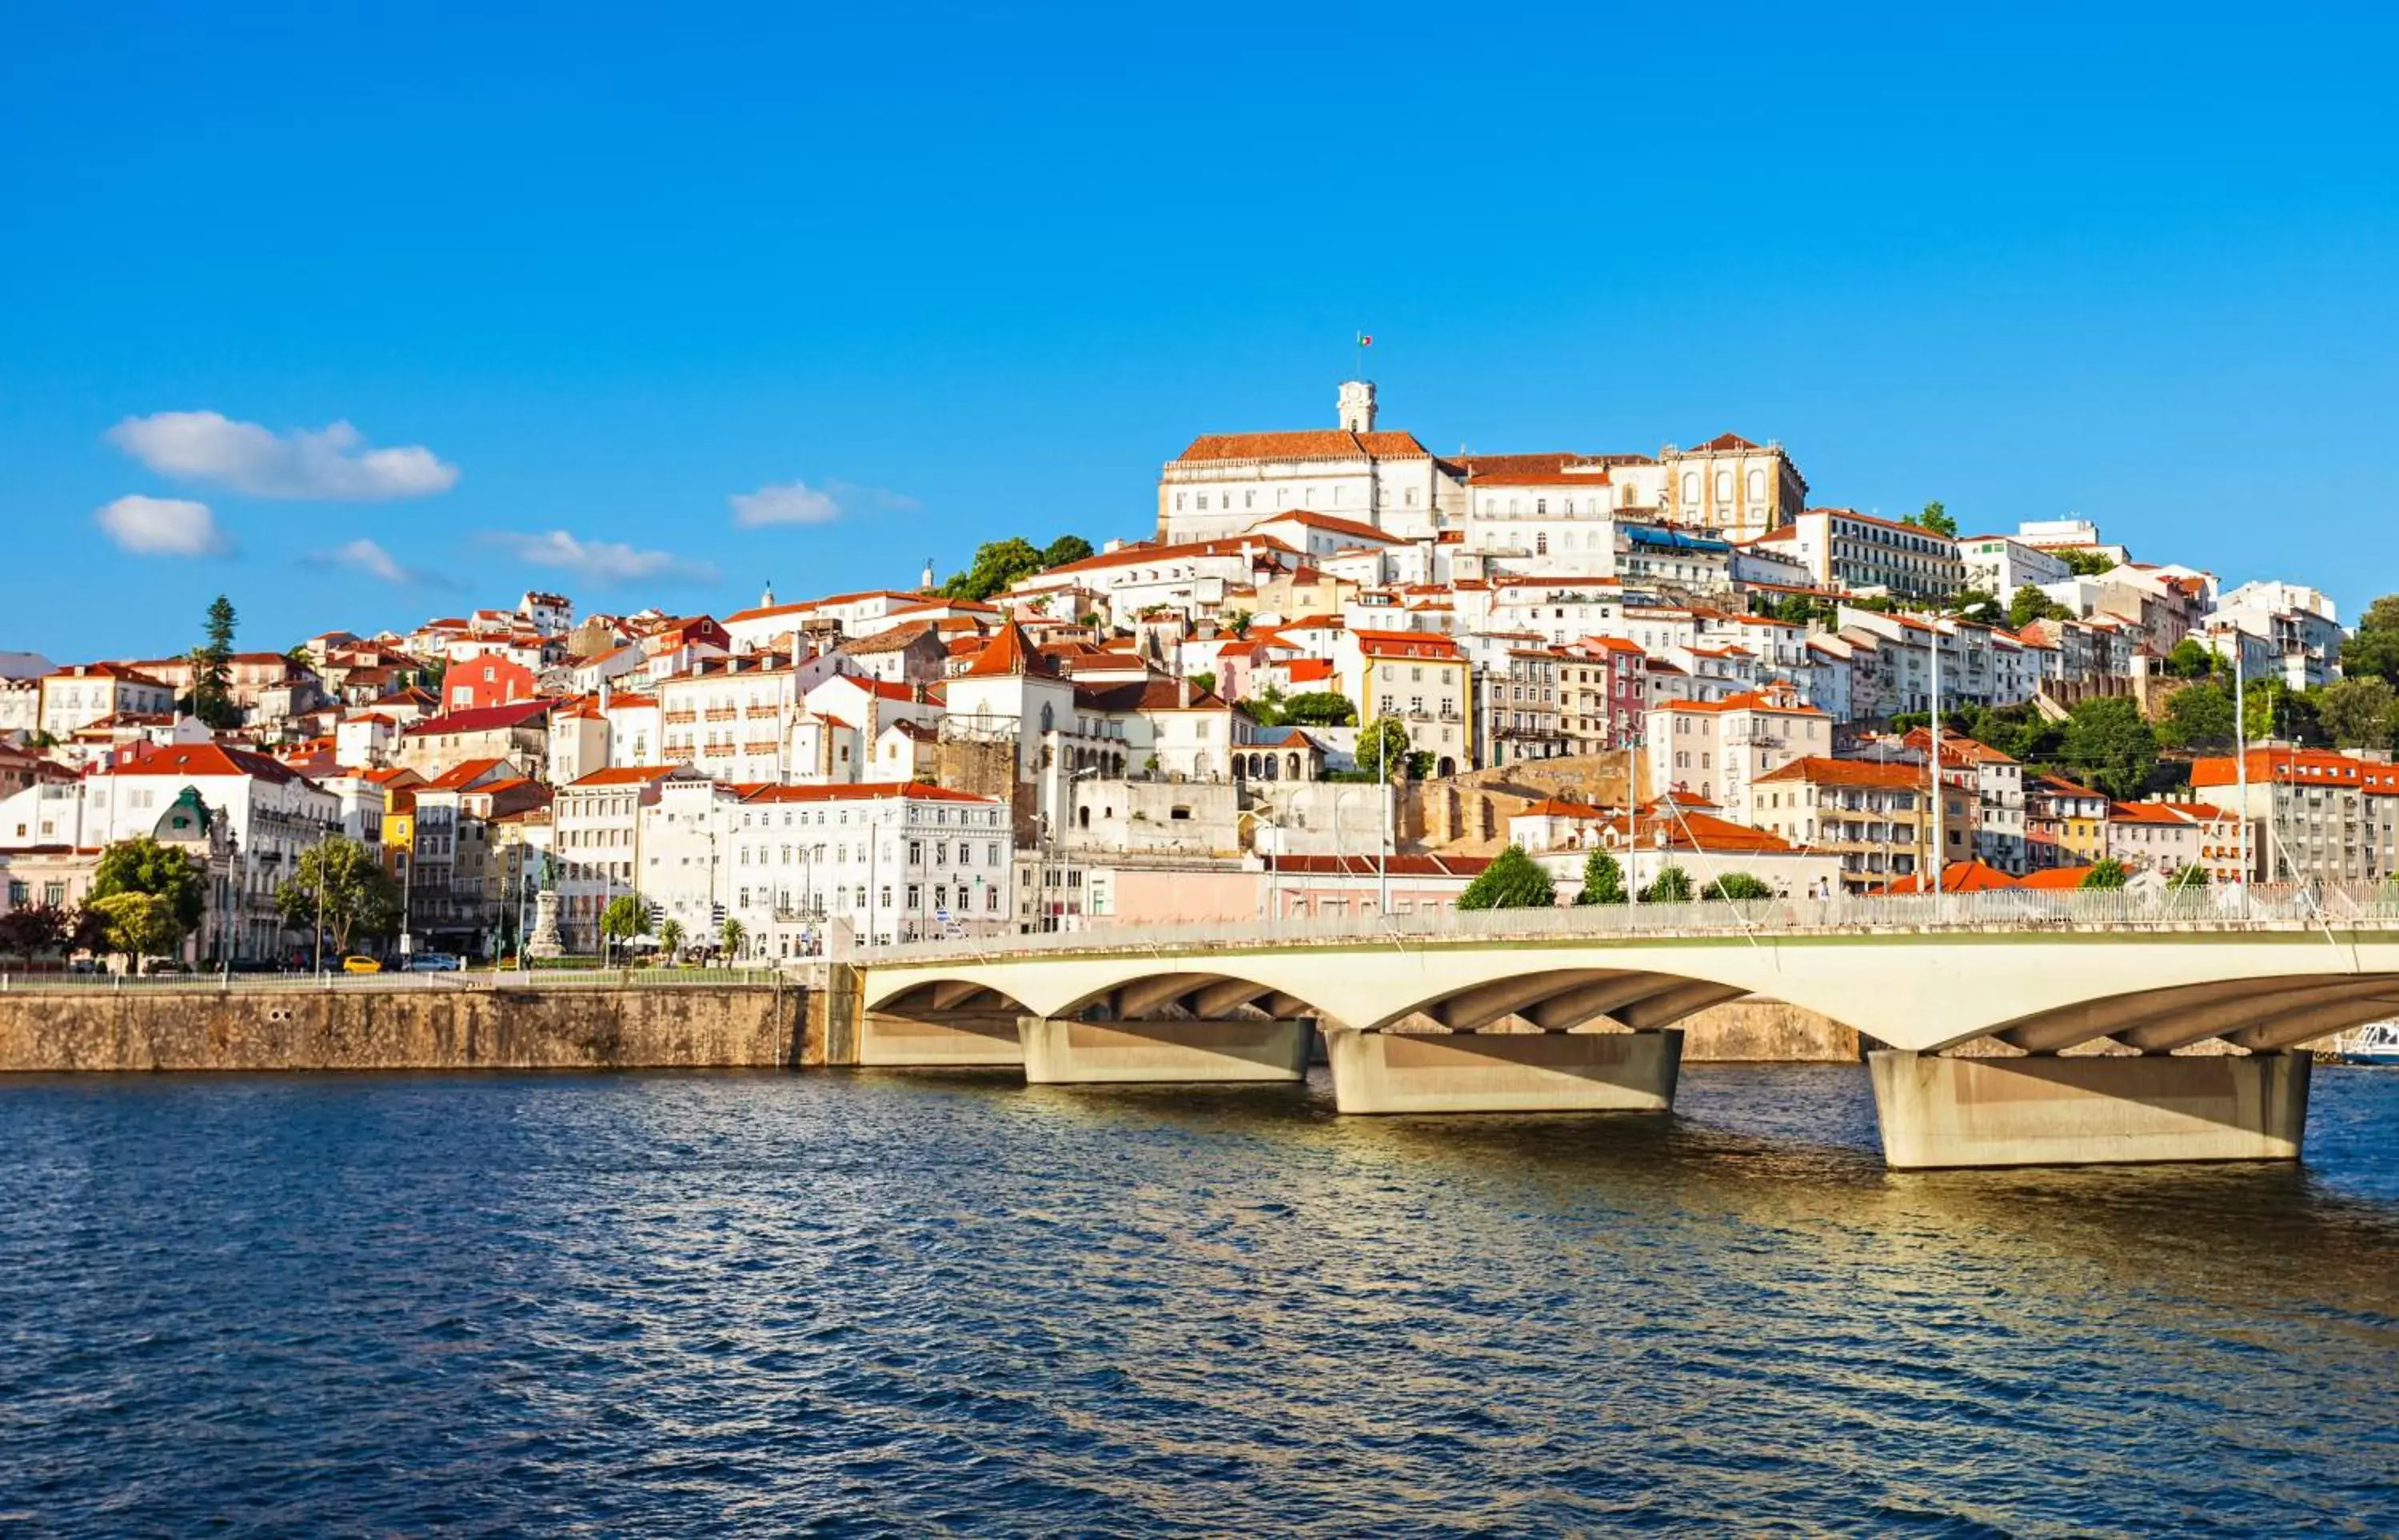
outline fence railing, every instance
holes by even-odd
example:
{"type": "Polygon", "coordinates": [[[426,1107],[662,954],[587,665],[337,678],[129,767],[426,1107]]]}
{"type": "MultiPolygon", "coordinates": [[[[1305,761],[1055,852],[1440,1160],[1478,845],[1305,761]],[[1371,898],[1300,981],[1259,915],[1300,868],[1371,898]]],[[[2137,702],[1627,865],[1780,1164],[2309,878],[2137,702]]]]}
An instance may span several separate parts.
{"type": "Polygon", "coordinates": [[[1890,897],[1859,896],[1471,911],[1434,909],[1388,914],[1308,916],[1156,925],[1096,925],[1078,931],[942,939],[860,949],[851,960],[869,965],[991,959],[1032,953],[1143,952],[1309,943],[1702,937],[1757,939],[1810,933],[1965,931],[2219,931],[2399,928],[2399,885],[2364,885],[2352,887],[2296,886],[2082,891],[2000,890],[1982,893],[1890,897]]]}
{"type": "Polygon", "coordinates": [[[453,972],[355,974],[336,973],[169,973],[150,975],[0,970],[0,993],[88,994],[114,993],[400,993],[637,989],[712,989],[792,983],[792,974],[773,968],[463,970],[453,972]]]}

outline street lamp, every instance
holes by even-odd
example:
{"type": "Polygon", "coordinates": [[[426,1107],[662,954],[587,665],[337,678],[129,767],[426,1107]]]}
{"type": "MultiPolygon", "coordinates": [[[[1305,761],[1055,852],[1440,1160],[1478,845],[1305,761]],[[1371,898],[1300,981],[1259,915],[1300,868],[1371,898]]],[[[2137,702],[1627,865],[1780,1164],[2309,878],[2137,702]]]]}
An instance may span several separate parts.
{"type": "MultiPolygon", "coordinates": [[[[1269,919],[1279,919],[1278,891],[1275,885],[1276,873],[1275,858],[1279,851],[1270,846],[1265,854],[1267,873],[1268,878],[1266,910],[1269,919]]],[[[1280,826],[1270,813],[1254,809],[1238,813],[1236,823],[1237,845],[1241,819],[1248,819],[1258,825],[1277,831],[1279,845],[1280,826]]],[[[1337,810],[1338,793],[1336,793],[1336,836],[1338,824],[1337,810]]],[[[1254,831],[1252,847],[1255,849],[1255,836],[1254,831]]]]}

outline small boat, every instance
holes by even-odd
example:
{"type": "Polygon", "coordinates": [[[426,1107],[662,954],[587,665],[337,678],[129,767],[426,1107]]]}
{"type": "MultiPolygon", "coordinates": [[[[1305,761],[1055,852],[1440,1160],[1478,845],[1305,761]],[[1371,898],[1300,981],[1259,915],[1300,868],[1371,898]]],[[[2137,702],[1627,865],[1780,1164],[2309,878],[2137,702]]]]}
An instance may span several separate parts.
{"type": "Polygon", "coordinates": [[[2366,1024],[2334,1039],[2328,1047],[2335,1061],[2356,1064],[2399,1066],[2399,1020],[2385,1020],[2366,1024]]]}

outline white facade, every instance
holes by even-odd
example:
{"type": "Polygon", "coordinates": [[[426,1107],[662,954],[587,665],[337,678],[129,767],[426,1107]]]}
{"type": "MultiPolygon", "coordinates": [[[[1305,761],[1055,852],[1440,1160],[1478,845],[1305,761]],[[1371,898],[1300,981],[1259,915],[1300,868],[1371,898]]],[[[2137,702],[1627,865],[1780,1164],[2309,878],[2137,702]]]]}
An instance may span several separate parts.
{"type": "Polygon", "coordinates": [[[881,943],[942,936],[1002,934],[1014,928],[1010,892],[1015,848],[1007,810],[999,801],[920,784],[894,786],[775,787],[757,791],[731,811],[731,864],[724,878],[733,914],[745,926],[752,958],[779,960],[818,952],[830,925],[845,923],[860,939],[881,943]]]}

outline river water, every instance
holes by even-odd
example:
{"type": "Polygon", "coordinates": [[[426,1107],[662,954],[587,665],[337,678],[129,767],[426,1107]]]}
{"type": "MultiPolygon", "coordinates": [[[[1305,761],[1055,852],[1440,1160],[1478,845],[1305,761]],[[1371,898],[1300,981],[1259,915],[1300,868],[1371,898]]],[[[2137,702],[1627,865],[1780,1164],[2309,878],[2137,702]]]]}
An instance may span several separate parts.
{"type": "Polygon", "coordinates": [[[1338,1119],[1324,1084],[1286,1089],[1036,1088],[980,1074],[21,1078],[0,1083],[0,1533],[1539,1533],[1619,1528],[1941,1533],[2399,1531],[2399,1073],[2320,1070],[2306,1166],[1891,1175],[1880,1169],[1861,1069],[1691,1067],[1676,1117],[1338,1119]]]}

